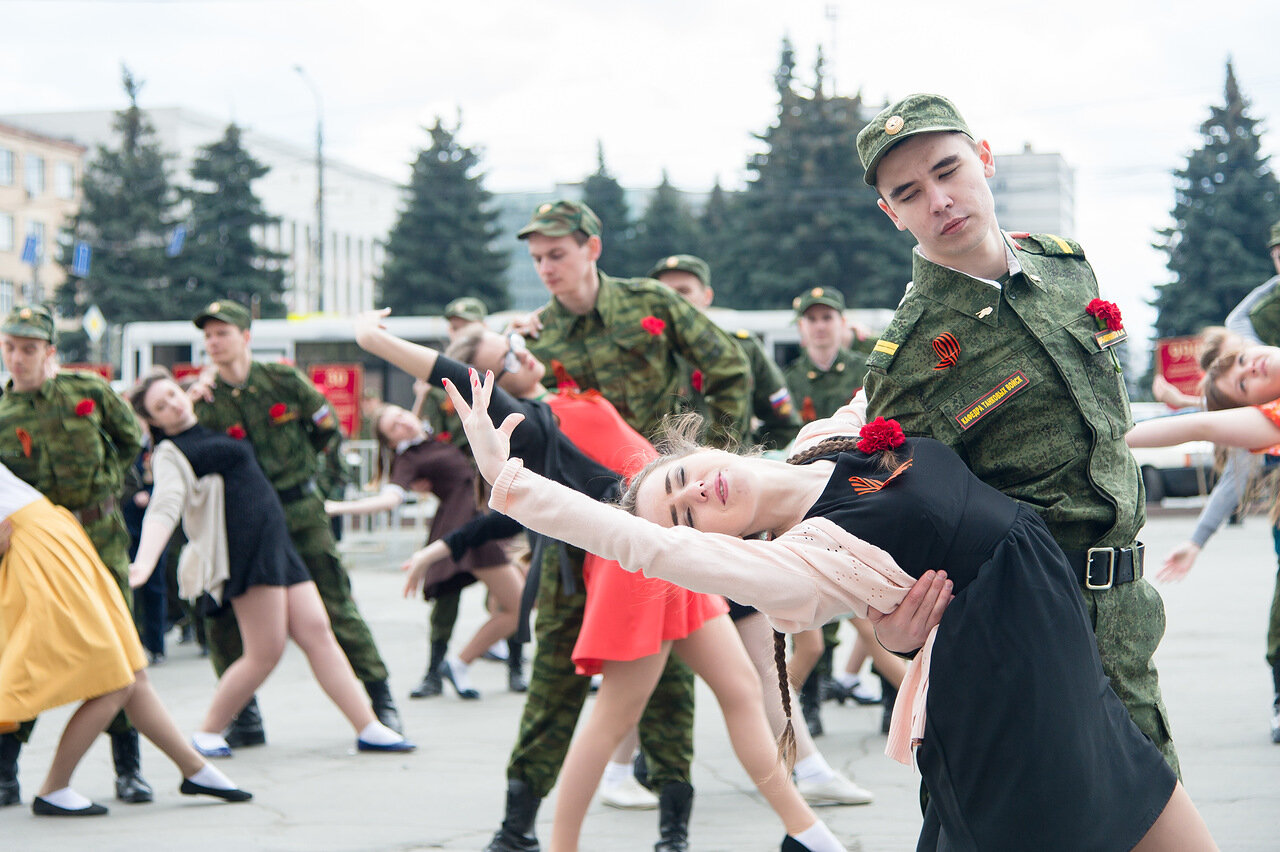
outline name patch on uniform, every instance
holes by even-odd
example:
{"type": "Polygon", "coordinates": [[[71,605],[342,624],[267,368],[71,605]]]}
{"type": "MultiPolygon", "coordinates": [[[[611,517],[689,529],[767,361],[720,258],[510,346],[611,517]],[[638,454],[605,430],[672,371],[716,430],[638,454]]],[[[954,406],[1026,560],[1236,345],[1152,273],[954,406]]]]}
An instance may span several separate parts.
{"type": "Polygon", "coordinates": [[[1093,335],[1101,350],[1105,350],[1122,342],[1127,339],[1127,331],[1123,328],[1113,330],[1105,329],[1097,332],[1093,335]]]}
{"type": "Polygon", "coordinates": [[[1028,387],[1030,382],[1022,371],[1017,371],[995,387],[967,406],[955,418],[962,429],[966,430],[975,424],[992,410],[1006,402],[1013,396],[1028,387]]]}

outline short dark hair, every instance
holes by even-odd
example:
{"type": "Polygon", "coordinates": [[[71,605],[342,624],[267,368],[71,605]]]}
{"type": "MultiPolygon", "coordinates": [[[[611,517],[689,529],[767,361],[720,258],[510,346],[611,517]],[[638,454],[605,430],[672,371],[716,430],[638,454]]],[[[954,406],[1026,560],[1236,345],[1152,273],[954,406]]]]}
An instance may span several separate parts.
{"type": "Polygon", "coordinates": [[[151,418],[145,407],[144,401],[146,395],[154,384],[162,380],[176,381],[171,372],[163,366],[157,366],[152,368],[129,389],[125,395],[136,413],[146,422],[152,422],[151,418]]]}

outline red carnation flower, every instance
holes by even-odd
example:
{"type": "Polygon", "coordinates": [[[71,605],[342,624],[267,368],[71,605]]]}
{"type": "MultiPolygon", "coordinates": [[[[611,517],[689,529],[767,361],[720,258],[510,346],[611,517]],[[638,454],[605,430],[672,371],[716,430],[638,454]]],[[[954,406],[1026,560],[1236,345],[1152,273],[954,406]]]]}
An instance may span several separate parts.
{"type": "Polygon", "coordinates": [[[698,392],[702,392],[704,381],[704,376],[702,370],[694,370],[690,378],[693,389],[698,392]]]}
{"type": "Polygon", "coordinates": [[[860,431],[860,439],[857,443],[857,448],[861,451],[868,454],[883,450],[897,448],[905,442],[905,435],[898,421],[881,417],[877,417],[874,421],[863,426],[860,431]]]}
{"type": "Polygon", "coordinates": [[[438,442],[445,443],[451,442],[452,437],[451,432],[447,431],[442,431],[437,434],[436,438],[438,442]]]}
{"type": "Polygon", "coordinates": [[[1088,304],[1086,308],[1087,313],[1095,317],[1099,323],[1099,327],[1105,326],[1110,331],[1120,330],[1123,326],[1121,312],[1115,303],[1099,299],[1093,299],[1088,304]]]}
{"type": "Polygon", "coordinates": [[[664,320],[652,315],[644,318],[641,322],[641,327],[653,336],[659,336],[664,332],[666,324],[664,320]]]}
{"type": "Polygon", "coordinates": [[[86,417],[93,413],[95,409],[95,404],[93,400],[85,398],[79,401],[76,405],[74,410],[76,415],[82,417],[86,417]]]}
{"type": "Polygon", "coordinates": [[[277,403],[272,405],[268,412],[273,419],[278,419],[284,416],[288,410],[284,403],[277,403]]]}
{"type": "Polygon", "coordinates": [[[246,430],[238,423],[233,425],[226,430],[226,434],[236,440],[243,440],[246,436],[246,430]]]}

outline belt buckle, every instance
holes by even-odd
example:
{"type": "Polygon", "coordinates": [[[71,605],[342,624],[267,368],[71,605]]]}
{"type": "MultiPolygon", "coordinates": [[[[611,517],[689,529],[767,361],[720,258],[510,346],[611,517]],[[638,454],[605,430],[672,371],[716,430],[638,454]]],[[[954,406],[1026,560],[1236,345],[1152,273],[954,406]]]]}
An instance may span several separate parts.
{"type": "Polygon", "coordinates": [[[1145,572],[1145,543],[1138,541],[1132,546],[1133,556],[1133,572],[1135,581],[1141,579],[1145,572]]]}
{"type": "Polygon", "coordinates": [[[1114,548],[1106,547],[1096,547],[1087,549],[1084,582],[1085,588],[1089,590],[1107,590],[1113,587],[1114,581],[1116,552],[1114,548]],[[1094,583],[1093,578],[1093,572],[1094,558],[1096,554],[1105,554],[1107,558],[1106,580],[1102,583],[1094,583]]]}

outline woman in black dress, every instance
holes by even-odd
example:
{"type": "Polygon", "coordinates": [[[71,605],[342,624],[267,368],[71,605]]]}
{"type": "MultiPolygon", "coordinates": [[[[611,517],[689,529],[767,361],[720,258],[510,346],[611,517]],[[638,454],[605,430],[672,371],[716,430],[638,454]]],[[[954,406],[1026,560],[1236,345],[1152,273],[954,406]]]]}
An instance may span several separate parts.
{"type": "Polygon", "coordinates": [[[334,636],[320,596],[288,536],[283,507],[242,435],[215,433],[197,422],[190,399],[165,370],[144,377],[131,394],[132,404],[156,434],[164,434],[154,453],[155,489],[143,523],[137,554],[130,570],[130,584],[135,587],[146,582],[177,523],[182,519],[193,552],[183,560],[196,559],[209,567],[204,574],[214,581],[208,589],[217,604],[231,603],[239,625],[244,653],[224,671],[201,729],[192,737],[196,749],[206,756],[227,757],[231,752],[221,733],[279,662],[287,638],[292,638],[305,653],[319,684],[354,726],[360,751],[409,751],[415,746],[376,720],[370,703],[334,636]],[[201,498],[210,475],[222,478],[224,498],[201,498]]]}
{"type": "Polygon", "coordinates": [[[918,764],[931,798],[918,848],[981,850],[1200,850],[1216,848],[1199,814],[1155,747],[1142,736],[1107,683],[1074,578],[1061,552],[1034,511],[980,482],[949,449],[934,440],[904,439],[895,422],[861,425],[843,413],[805,427],[799,440],[804,465],[741,457],[689,445],[636,475],[624,500],[639,517],[599,504],[525,470],[519,459],[507,459],[515,415],[495,429],[486,412],[492,380],[472,377],[473,410],[455,387],[448,388],[467,432],[479,470],[494,486],[490,505],[535,530],[552,531],[563,540],[696,591],[722,593],[762,610],[780,629],[795,632],[852,612],[902,633],[895,609],[932,627],[921,647],[905,647],[882,634],[882,641],[897,652],[917,652],[900,694],[887,751],[897,759],[918,764]],[[742,540],[764,531],[771,541],[742,540]]]}

